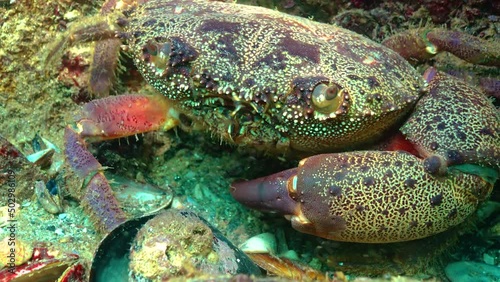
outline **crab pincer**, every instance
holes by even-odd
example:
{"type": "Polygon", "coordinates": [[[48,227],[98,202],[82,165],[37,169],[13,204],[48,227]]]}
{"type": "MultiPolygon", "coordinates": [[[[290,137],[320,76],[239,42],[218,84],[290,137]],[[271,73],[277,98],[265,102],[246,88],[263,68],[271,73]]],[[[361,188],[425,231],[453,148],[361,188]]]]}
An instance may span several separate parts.
{"type": "Polygon", "coordinates": [[[500,126],[497,110],[485,96],[459,80],[430,68],[424,76],[429,82],[429,94],[419,101],[414,112],[401,129],[416,155],[403,151],[364,151],[317,155],[302,160],[297,168],[262,178],[232,184],[231,193],[236,200],[252,208],[280,213],[290,219],[295,230],[333,240],[354,242],[383,243],[413,240],[429,236],[446,230],[460,223],[475,211],[478,205],[489,196],[498,177],[500,152],[499,138],[500,126]]]}
{"type": "MultiPolygon", "coordinates": [[[[284,186],[272,185],[264,179],[258,179],[247,182],[233,184],[233,196],[239,201],[245,204],[252,201],[249,197],[257,186],[267,186],[268,190],[259,192],[262,199],[275,194],[274,203],[275,211],[287,215],[290,219],[293,227],[301,232],[339,241],[379,243],[405,241],[425,237],[445,230],[459,223],[475,209],[480,195],[487,194],[489,185],[475,176],[463,174],[452,174],[448,177],[434,177],[423,170],[423,162],[407,152],[362,151],[349,153],[317,155],[302,160],[293,176],[289,177],[284,186]],[[462,186],[470,182],[480,184],[469,192],[462,186]],[[294,199],[283,204],[288,197],[294,199]],[[399,168],[406,173],[398,173],[399,168]]],[[[269,210],[270,198],[267,203],[263,202],[265,210],[269,210]]],[[[252,207],[258,207],[255,200],[252,207]]]]}
{"type": "Polygon", "coordinates": [[[84,138],[94,141],[108,140],[156,130],[167,130],[176,126],[178,121],[173,110],[167,100],[163,97],[158,95],[154,96],[131,94],[128,95],[112,96],[106,98],[94,100],[84,105],[80,114],[76,117],[79,134],[84,138]]]}
{"type": "Polygon", "coordinates": [[[176,119],[168,115],[171,109],[169,103],[162,97],[139,95],[122,95],[109,97],[89,102],[84,105],[74,127],[68,126],[65,130],[65,153],[67,161],[72,169],[80,179],[84,179],[82,187],[77,193],[84,207],[89,213],[99,229],[106,233],[112,230],[127,218],[114,195],[106,178],[103,173],[104,168],[98,161],[87,149],[85,140],[97,141],[123,137],[160,129],[169,129],[177,124],[176,119]]]}

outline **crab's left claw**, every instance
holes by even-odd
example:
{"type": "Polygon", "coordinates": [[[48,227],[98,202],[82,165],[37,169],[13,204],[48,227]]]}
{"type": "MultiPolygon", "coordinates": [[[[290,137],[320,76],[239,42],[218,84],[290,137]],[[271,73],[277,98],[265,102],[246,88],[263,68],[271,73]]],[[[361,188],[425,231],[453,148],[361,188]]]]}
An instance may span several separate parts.
{"type": "Polygon", "coordinates": [[[112,96],[101,99],[94,100],[84,105],[82,110],[76,118],[77,122],[77,131],[81,137],[91,141],[96,141],[119,138],[160,129],[163,130],[168,130],[178,125],[178,121],[177,114],[168,101],[164,97],[160,96],[130,94],[128,95],[112,96]]]}
{"type": "Polygon", "coordinates": [[[385,243],[412,240],[429,236],[443,231],[460,223],[475,210],[479,202],[489,195],[493,185],[477,176],[453,172],[446,176],[434,176],[425,172],[423,161],[406,152],[363,151],[350,153],[317,155],[302,160],[298,168],[259,179],[233,184],[231,189],[233,197],[247,206],[267,211],[275,211],[286,215],[296,230],[329,239],[340,241],[375,243],[385,243]],[[284,179],[284,173],[288,178],[284,179]]]}

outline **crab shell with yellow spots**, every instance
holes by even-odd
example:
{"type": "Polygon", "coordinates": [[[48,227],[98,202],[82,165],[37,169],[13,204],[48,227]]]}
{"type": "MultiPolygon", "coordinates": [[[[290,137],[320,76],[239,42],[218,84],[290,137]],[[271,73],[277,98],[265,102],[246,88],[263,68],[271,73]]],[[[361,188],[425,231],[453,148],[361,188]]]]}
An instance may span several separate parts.
{"type": "Polygon", "coordinates": [[[124,13],[130,17],[123,25],[122,37],[126,39],[134,55],[136,65],[148,82],[175,103],[182,119],[213,131],[228,142],[262,147],[268,151],[282,152],[290,149],[309,152],[345,150],[373,140],[395,124],[408,112],[423,92],[426,83],[412,66],[394,52],[350,31],[257,7],[206,1],[151,1],[124,13]]]}

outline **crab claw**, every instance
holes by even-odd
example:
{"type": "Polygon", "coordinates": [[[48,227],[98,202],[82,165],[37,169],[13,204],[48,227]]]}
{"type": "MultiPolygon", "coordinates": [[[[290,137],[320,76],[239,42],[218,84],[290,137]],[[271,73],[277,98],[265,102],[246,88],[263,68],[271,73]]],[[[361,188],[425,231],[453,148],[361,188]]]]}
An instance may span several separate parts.
{"type": "Polygon", "coordinates": [[[422,160],[408,153],[401,151],[392,152],[384,151],[364,151],[350,153],[317,155],[302,160],[298,168],[259,179],[246,182],[234,183],[231,188],[231,192],[235,199],[250,207],[281,213],[291,220],[292,226],[298,231],[329,239],[340,241],[375,243],[383,243],[405,241],[426,237],[443,231],[460,223],[475,210],[479,202],[489,195],[492,189],[492,184],[477,176],[452,171],[446,177],[434,176],[425,172],[422,160]]]}
{"type": "Polygon", "coordinates": [[[134,135],[140,133],[157,130],[167,130],[175,127],[178,123],[177,115],[167,100],[161,96],[154,96],[132,94],[128,95],[112,96],[92,101],[84,105],[80,115],[76,117],[78,132],[82,138],[93,141],[112,139],[134,135]]]}
{"type": "Polygon", "coordinates": [[[177,114],[170,103],[163,96],[129,95],[119,95],[92,101],[84,105],[82,110],[77,119],[76,127],[67,127],[65,131],[65,152],[66,158],[71,168],[80,179],[84,179],[83,185],[75,193],[101,232],[107,233],[126,220],[127,216],[121,208],[118,201],[112,191],[108,181],[103,173],[103,168],[87,149],[85,141],[97,141],[129,136],[159,129],[168,130],[178,124],[177,114]]]}

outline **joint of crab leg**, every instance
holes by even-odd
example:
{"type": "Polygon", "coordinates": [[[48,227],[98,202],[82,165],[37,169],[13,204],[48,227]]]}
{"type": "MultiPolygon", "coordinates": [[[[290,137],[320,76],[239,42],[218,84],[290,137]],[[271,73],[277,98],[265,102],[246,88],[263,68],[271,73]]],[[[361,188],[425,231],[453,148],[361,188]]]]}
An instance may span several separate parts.
{"type": "Polygon", "coordinates": [[[234,199],[249,207],[257,210],[277,212],[283,215],[292,215],[296,214],[299,205],[293,198],[294,191],[293,190],[293,178],[295,180],[296,168],[295,168],[264,177],[248,181],[243,181],[232,183],[230,191],[234,199]]]}
{"type": "Polygon", "coordinates": [[[80,114],[77,118],[77,127],[81,137],[92,140],[104,140],[118,138],[156,130],[167,130],[172,128],[179,124],[177,113],[171,106],[167,99],[161,96],[131,95],[121,95],[119,96],[112,96],[101,99],[95,100],[85,104],[80,114]]]}
{"type": "Polygon", "coordinates": [[[92,219],[97,225],[100,230],[104,232],[108,232],[126,219],[126,215],[121,209],[102,171],[103,167],[87,149],[84,141],[72,128],[68,127],[65,130],[65,152],[68,163],[75,173],[82,179],[89,179],[83,183],[83,189],[80,193],[80,199],[82,204],[91,215],[92,219]]]}
{"type": "Polygon", "coordinates": [[[116,38],[116,32],[114,27],[108,22],[106,17],[100,15],[98,16],[91,17],[84,21],[76,25],[74,25],[66,32],[54,40],[47,48],[44,60],[44,67],[46,68],[54,62],[59,61],[62,56],[63,51],[77,43],[88,42],[110,38],[116,38]]]}
{"type": "Polygon", "coordinates": [[[413,64],[423,62],[431,58],[436,55],[437,51],[434,45],[425,39],[425,37],[420,36],[421,30],[417,29],[413,30],[410,30],[396,34],[384,40],[382,44],[391,49],[395,51],[401,56],[413,64]]]}
{"type": "Polygon", "coordinates": [[[484,40],[459,31],[452,31],[444,29],[414,29],[397,34],[384,40],[382,44],[392,49],[411,62],[417,63],[423,62],[432,57],[441,51],[447,51],[464,60],[471,63],[492,66],[500,66],[500,42],[493,40],[484,40]]]}
{"type": "Polygon", "coordinates": [[[93,175],[84,189],[84,193],[81,199],[82,206],[84,207],[91,216],[92,220],[94,221],[101,232],[106,233],[110,232],[116,227],[127,219],[125,212],[121,209],[119,203],[114,195],[112,190],[108,182],[103,173],[99,171],[93,175]]]}
{"type": "Polygon", "coordinates": [[[68,126],[65,130],[65,155],[68,162],[73,171],[81,178],[84,178],[92,172],[98,171],[102,169],[102,166],[92,154],[87,150],[85,142],[73,129],[68,126]]]}

